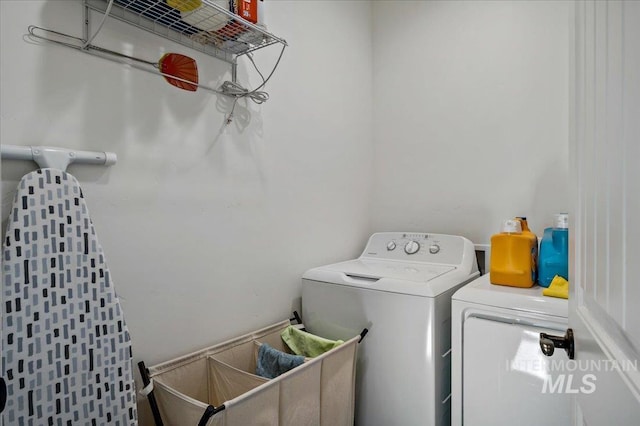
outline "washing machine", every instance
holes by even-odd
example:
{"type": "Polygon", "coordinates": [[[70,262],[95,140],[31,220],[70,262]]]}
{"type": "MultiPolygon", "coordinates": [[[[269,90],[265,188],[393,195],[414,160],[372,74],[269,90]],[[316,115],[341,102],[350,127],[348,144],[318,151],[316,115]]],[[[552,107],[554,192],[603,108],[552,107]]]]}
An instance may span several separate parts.
{"type": "Polygon", "coordinates": [[[568,358],[564,350],[556,349],[551,357],[544,356],[540,348],[540,333],[563,336],[568,326],[568,300],[542,296],[543,287],[519,288],[491,284],[487,273],[463,287],[454,294],[452,300],[452,387],[452,426],[506,426],[571,425],[569,388],[575,388],[580,383],[571,383],[570,375],[565,374],[568,358]]]}
{"type": "Polygon", "coordinates": [[[310,332],[329,338],[345,340],[357,335],[366,327],[369,331],[359,346],[356,376],[356,405],[355,424],[362,426],[431,426],[450,425],[451,296],[461,286],[479,275],[474,247],[470,241],[460,236],[422,233],[384,232],[371,235],[361,256],[357,259],[311,269],[304,274],[302,280],[302,312],[305,325],[310,332]]]}

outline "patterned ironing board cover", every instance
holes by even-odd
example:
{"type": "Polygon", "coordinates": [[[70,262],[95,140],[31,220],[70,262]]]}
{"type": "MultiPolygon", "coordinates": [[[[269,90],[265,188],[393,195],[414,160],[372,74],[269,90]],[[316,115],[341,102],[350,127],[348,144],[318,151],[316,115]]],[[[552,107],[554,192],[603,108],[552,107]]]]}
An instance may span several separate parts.
{"type": "Polygon", "coordinates": [[[106,263],[79,184],[71,174],[55,169],[43,169],[27,174],[20,182],[9,219],[3,246],[2,319],[2,376],[7,384],[7,404],[1,416],[5,425],[136,425],[137,418],[130,338],[106,263]]]}

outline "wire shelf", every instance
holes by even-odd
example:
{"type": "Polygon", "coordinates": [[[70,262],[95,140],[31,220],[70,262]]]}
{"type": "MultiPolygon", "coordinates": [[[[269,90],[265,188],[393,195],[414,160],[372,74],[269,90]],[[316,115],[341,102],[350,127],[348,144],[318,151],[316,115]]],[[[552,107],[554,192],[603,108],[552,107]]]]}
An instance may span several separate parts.
{"type": "MultiPolygon", "coordinates": [[[[274,35],[216,4],[216,0],[202,0],[196,3],[201,7],[189,11],[196,2],[191,0],[115,0],[110,12],[110,16],[175,42],[233,64],[238,56],[242,55],[273,44],[287,45],[286,41],[274,35]]],[[[84,0],[85,7],[105,14],[109,0],[84,0]]]]}

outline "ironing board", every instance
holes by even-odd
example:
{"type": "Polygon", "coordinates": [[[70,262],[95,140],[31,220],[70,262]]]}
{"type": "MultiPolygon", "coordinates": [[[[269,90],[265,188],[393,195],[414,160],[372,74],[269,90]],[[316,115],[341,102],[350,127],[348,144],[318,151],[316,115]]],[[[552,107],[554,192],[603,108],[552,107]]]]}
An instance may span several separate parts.
{"type": "Polygon", "coordinates": [[[20,182],[10,215],[3,244],[2,319],[2,376],[6,382],[8,398],[2,416],[5,425],[137,425],[137,418],[130,338],[108,269],[79,184],[73,176],[61,170],[46,168],[27,174],[20,182]]]}

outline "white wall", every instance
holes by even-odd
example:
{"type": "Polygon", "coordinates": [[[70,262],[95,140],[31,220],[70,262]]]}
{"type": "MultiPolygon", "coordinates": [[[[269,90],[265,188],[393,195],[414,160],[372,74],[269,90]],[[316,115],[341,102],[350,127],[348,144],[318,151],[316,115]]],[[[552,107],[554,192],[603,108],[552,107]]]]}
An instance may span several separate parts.
{"type": "MultiPolygon", "coordinates": [[[[1,140],[3,144],[64,146],[78,149],[115,151],[119,163],[110,169],[73,165],[69,169],[80,181],[118,291],[132,336],[135,359],[152,364],[287,317],[298,301],[300,275],[310,267],[358,256],[370,231],[368,216],[372,178],[371,7],[369,2],[269,1],[269,29],[291,43],[267,88],[272,98],[261,106],[239,102],[235,116],[249,115],[249,120],[238,119],[223,132],[223,121],[231,103],[207,92],[183,92],[165,83],[162,78],[58,46],[29,44],[23,38],[30,23],[81,36],[82,8],[80,1],[1,1],[0,6],[1,24],[1,140]]],[[[109,21],[95,43],[154,60],[168,50],[184,53],[198,60],[201,82],[216,85],[229,78],[228,65],[116,21],[109,21]]],[[[6,218],[18,179],[36,165],[2,161],[2,218],[6,218]]],[[[263,73],[269,71],[280,50],[274,45],[254,54],[263,73]]],[[[240,81],[255,86],[260,80],[245,59],[239,68],[240,81]]]]}
{"type": "Polygon", "coordinates": [[[375,179],[372,226],[377,230],[433,231],[465,235],[477,243],[488,243],[490,236],[498,231],[502,220],[518,215],[527,215],[533,230],[541,236],[544,226],[550,226],[553,213],[568,210],[568,100],[569,2],[483,1],[420,2],[412,1],[375,1],[373,40],[375,179]]]}

